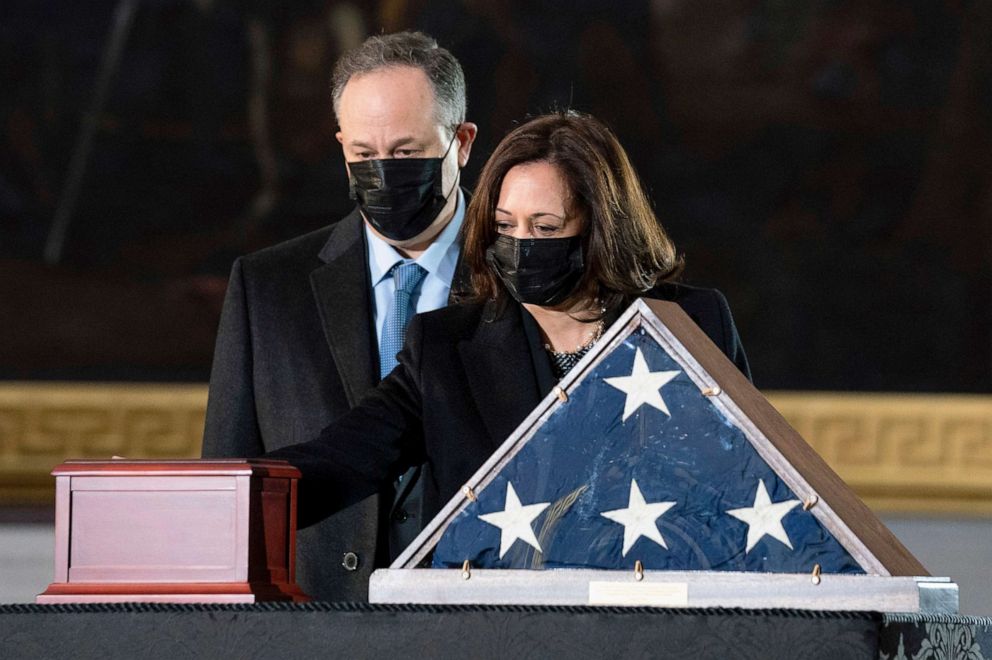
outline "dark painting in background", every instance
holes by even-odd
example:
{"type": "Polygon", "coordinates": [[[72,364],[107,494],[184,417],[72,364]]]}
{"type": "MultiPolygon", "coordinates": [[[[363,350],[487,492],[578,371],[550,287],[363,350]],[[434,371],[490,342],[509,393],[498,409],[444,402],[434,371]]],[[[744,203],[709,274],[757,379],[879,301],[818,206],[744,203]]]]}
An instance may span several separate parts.
{"type": "Polygon", "coordinates": [[[685,280],[726,291],[761,388],[992,392],[992,5],[983,2],[736,1],[716,5],[686,1],[226,2],[222,0],[134,0],[126,30],[114,26],[127,2],[6,1],[0,9],[0,379],[206,380],[227,272],[235,256],[326,224],[351,209],[341,155],[335,139],[328,73],[339,53],[371,33],[417,27],[431,33],[463,62],[469,84],[469,117],[480,126],[480,137],[463,181],[470,185],[498,139],[526,114],[566,106],[593,113],[614,127],[650,191],[662,220],[688,259],[685,280]],[[79,197],[70,200],[74,157],[102,74],[107,80],[85,159],[76,158],[79,197]],[[61,249],[52,250],[54,218],[68,217],[61,249]],[[109,55],[115,33],[125,35],[116,63],[109,55]]]}

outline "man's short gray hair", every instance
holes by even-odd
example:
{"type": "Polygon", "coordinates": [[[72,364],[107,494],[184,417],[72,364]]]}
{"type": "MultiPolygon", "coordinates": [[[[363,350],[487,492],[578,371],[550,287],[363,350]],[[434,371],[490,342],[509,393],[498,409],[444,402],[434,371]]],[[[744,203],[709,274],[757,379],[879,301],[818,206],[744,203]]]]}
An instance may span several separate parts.
{"type": "Polygon", "coordinates": [[[466,87],[463,71],[456,58],[447,50],[438,46],[436,41],[424,33],[407,31],[392,34],[371,36],[359,46],[343,54],[338,61],[333,72],[332,85],[334,112],[340,122],[340,99],[345,86],[351,78],[387,68],[401,66],[417,67],[426,74],[431,84],[435,102],[435,120],[439,125],[452,129],[466,120],[466,87]]]}

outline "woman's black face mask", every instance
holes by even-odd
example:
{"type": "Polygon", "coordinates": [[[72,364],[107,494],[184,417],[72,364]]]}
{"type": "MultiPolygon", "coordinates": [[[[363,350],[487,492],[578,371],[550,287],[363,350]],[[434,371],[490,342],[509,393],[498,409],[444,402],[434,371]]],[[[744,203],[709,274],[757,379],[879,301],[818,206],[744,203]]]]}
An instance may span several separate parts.
{"type": "Polygon", "coordinates": [[[584,271],[581,235],[565,238],[521,239],[501,234],[486,252],[487,261],[513,298],[522,303],[544,306],[555,306],[565,301],[576,288],[584,271]]]}
{"type": "Polygon", "coordinates": [[[439,158],[408,158],[376,159],[349,163],[350,196],[357,201],[365,217],[377,232],[388,239],[399,241],[409,240],[424,232],[434,221],[447,202],[443,189],[442,164],[456,138],[454,135],[444,155],[439,158]]]}

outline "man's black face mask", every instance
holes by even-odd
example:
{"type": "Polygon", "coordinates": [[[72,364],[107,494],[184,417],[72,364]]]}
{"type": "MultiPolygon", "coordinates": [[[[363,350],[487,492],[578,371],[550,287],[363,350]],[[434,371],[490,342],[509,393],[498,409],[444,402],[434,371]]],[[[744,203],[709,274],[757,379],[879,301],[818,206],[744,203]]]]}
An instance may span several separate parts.
{"type": "Polygon", "coordinates": [[[512,297],[521,303],[543,306],[555,306],[565,301],[577,287],[584,270],[581,235],[565,238],[519,239],[501,234],[486,252],[487,260],[512,297]]]}
{"type": "Polygon", "coordinates": [[[439,158],[421,158],[377,159],[348,163],[350,175],[350,196],[357,201],[366,218],[377,232],[388,239],[398,241],[408,240],[422,233],[432,224],[447,202],[443,189],[442,164],[456,138],[454,135],[444,155],[439,158]]]}

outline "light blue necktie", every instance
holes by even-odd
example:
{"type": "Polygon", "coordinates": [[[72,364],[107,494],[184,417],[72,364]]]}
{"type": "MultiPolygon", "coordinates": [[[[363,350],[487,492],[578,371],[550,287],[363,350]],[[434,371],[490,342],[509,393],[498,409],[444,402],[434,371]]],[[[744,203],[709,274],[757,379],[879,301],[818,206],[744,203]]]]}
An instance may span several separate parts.
{"type": "Polygon", "coordinates": [[[389,374],[397,364],[396,355],[402,348],[407,325],[415,312],[412,302],[413,294],[427,273],[421,266],[414,262],[399,262],[390,270],[395,284],[394,298],[385,318],[380,347],[380,374],[382,378],[389,374]]]}

